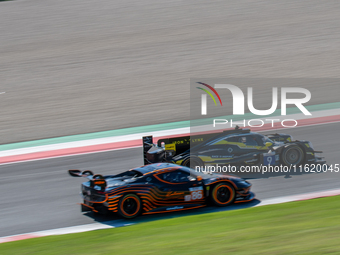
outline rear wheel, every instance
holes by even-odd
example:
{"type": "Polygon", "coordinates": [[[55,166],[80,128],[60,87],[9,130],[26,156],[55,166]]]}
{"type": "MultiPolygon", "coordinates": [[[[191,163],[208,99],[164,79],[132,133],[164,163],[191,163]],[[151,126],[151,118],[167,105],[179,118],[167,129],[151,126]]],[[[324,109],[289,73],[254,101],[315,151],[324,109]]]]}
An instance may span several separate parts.
{"type": "Polygon", "coordinates": [[[227,183],[219,183],[221,184],[217,184],[212,190],[211,196],[211,200],[214,205],[221,206],[225,206],[229,205],[234,202],[236,193],[234,188],[231,184],[227,183]]]}
{"type": "Polygon", "coordinates": [[[196,168],[196,166],[200,167],[204,167],[204,163],[200,158],[196,157],[190,157],[186,159],[185,159],[182,164],[184,166],[194,169],[196,168]]]}
{"type": "Polygon", "coordinates": [[[118,207],[118,211],[119,215],[125,218],[133,218],[139,215],[140,214],[142,209],[141,202],[140,198],[137,195],[133,194],[127,194],[120,199],[118,207]]]}
{"type": "Polygon", "coordinates": [[[282,157],[282,163],[288,166],[293,165],[299,165],[303,164],[304,160],[304,151],[297,145],[289,145],[283,150],[282,157]]]}

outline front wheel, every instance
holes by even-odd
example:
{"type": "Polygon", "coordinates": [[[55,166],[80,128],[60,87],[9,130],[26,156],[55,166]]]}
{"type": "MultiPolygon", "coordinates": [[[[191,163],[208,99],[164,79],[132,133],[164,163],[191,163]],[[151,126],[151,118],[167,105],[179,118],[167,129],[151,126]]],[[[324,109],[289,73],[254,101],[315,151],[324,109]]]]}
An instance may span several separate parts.
{"type": "Polygon", "coordinates": [[[135,217],[139,215],[140,214],[142,209],[141,202],[140,198],[137,195],[133,194],[127,194],[120,199],[118,207],[118,214],[123,217],[126,218],[130,219],[135,217]]]}
{"type": "Polygon", "coordinates": [[[282,157],[282,163],[286,165],[286,166],[295,165],[299,165],[303,164],[304,160],[304,151],[297,145],[289,145],[283,150],[282,157]]]}
{"type": "Polygon", "coordinates": [[[236,193],[234,188],[231,184],[227,183],[219,183],[221,184],[217,184],[213,189],[211,195],[211,200],[214,205],[219,206],[226,206],[231,204],[234,202],[236,193]]]}
{"type": "Polygon", "coordinates": [[[184,166],[194,169],[196,169],[196,167],[204,167],[204,162],[198,157],[190,157],[186,159],[185,159],[182,164],[184,166]]]}

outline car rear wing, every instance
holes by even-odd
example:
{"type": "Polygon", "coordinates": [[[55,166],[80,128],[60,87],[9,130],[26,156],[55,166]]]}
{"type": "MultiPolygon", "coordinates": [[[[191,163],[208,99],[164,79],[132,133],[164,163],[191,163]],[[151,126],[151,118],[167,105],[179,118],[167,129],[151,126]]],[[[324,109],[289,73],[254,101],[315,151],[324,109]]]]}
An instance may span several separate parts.
{"type": "Polygon", "coordinates": [[[157,145],[153,144],[153,136],[146,136],[142,138],[143,142],[143,155],[144,165],[150,164],[150,163],[147,156],[148,151],[152,148],[156,146],[157,145]]]}
{"type": "Polygon", "coordinates": [[[157,144],[153,144],[153,136],[144,136],[143,139],[143,153],[144,165],[160,162],[164,162],[171,159],[174,155],[181,153],[190,148],[190,137],[188,136],[184,137],[168,138],[158,140],[157,144]]]}
{"type": "Polygon", "coordinates": [[[104,176],[99,174],[93,174],[93,172],[89,170],[83,171],[83,172],[79,170],[68,170],[69,175],[70,175],[73,177],[84,177],[90,180],[90,187],[94,188],[96,186],[100,187],[101,190],[105,190],[107,183],[104,176]]]}
{"type": "Polygon", "coordinates": [[[84,177],[90,179],[92,179],[93,175],[94,175],[92,171],[88,170],[81,172],[83,171],[77,170],[68,170],[69,175],[71,175],[73,177],[84,177]]]}

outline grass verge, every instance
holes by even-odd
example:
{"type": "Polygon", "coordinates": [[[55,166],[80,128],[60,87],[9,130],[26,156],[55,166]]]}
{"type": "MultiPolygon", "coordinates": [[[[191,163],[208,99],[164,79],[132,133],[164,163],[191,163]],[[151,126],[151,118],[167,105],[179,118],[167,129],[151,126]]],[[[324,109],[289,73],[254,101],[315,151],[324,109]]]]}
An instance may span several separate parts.
{"type": "Polygon", "coordinates": [[[340,254],[340,196],[331,197],[318,199],[230,211],[189,216],[138,224],[126,227],[58,236],[52,236],[0,244],[0,254],[119,254],[238,254],[340,254]]]}

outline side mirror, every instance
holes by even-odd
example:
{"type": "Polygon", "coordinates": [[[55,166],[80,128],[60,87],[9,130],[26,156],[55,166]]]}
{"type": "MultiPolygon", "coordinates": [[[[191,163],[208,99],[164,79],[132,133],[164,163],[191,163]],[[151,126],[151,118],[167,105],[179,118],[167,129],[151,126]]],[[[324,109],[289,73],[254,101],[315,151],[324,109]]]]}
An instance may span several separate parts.
{"type": "Polygon", "coordinates": [[[270,142],[266,142],[265,145],[267,147],[269,147],[273,145],[274,144],[270,142]]]}

